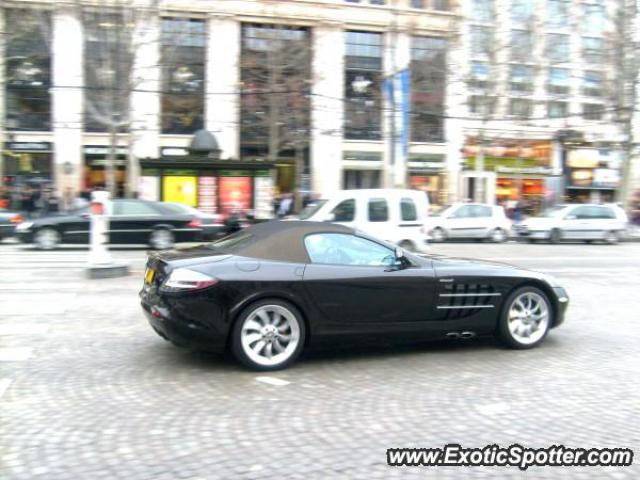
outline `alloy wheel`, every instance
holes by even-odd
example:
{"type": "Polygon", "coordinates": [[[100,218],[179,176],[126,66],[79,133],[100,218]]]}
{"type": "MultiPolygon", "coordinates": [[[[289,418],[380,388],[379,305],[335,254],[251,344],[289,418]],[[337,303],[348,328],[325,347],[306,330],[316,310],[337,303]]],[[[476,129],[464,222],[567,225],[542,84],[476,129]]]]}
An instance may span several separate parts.
{"type": "Polygon", "coordinates": [[[251,361],[261,367],[276,367],[288,361],[297,350],[301,340],[301,331],[298,318],[288,309],[282,305],[266,304],[258,307],[247,315],[242,325],[240,333],[240,341],[243,352],[251,361]]]}
{"type": "Polygon", "coordinates": [[[443,230],[439,227],[436,227],[431,233],[431,238],[433,242],[442,242],[446,239],[446,235],[443,230]]]}
{"type": "Polygon", "coordinates": [[[149,242],[154,249],[163,250],[169,249],[173,247],[174,243],[174,238],[172,232],[168,230],[164,229],[157,229],[159,230],[154,230],[151,234],[149,242]]]}
{"type": "Polygon", "coordinates": [[[507,236],[504,230],[500,228],[497,228],[492,231],[491,238],[493,242],[497,243],[501,243],[507,240],[507,236]]]}
{"type": "Polygon", "coordinates": [[[53,249],[57,247],[60,241],[60,234],[55,230],[51,228],[42,228],[36,232],[34,242],[39,249],[45,250],[49,250],[53,249]]]}
{"type": "Polygon", "coordinates": [[[533,291],[525,291],[514,298],[509,308],[507,320],[509,332],[513,339],[521,345],[531,345],[541,340],[548,330],[550,317],[549,306],[545,298],[541,295],[533,291]]]}
{"type": "Polygon", "coordinates": [[[609,244],[617,244],[619,241],[619,237],[617,233],[613,231],[608,231],[605,235],[605,242],[609,244]]]}

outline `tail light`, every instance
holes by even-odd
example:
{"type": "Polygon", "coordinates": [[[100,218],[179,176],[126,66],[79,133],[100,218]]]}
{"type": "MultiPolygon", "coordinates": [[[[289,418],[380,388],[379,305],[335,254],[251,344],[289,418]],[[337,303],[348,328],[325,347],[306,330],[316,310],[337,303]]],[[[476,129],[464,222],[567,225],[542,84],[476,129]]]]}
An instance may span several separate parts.
{"type": "Polygon", "coordinates": [[[20,215],[18,214],[11,217],[10,218],[10,222],[13,224],[18,224],[23,222],[24,220],[24,218],[20,215]]]}
{"type": "Polygon", "coordinates": [[[217,279],[208,275],[192,270],[185,268],[179,268],[174,270],[173,270],[162,286],[162,290],[173,292],[188,291],[201,290],[212,286],[218,283],[217,279]]]}
{"type": "Polygon", "coordinates": [[[198,218],[194,218],[194,219],[190,221],[187,225],[187,227],[192,228],[200,228],[202,227],[202,223],[200,219],[198,218]]]}

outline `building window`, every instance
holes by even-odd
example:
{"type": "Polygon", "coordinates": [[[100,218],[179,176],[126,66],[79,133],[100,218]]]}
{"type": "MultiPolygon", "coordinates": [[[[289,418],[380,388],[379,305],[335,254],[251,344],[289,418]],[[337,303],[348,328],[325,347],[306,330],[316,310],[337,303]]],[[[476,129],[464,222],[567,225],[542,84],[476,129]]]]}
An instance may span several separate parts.
{"type": "Polygon", "coordinates": [[[494,97],[479,95],[476,95],[469,97],[468,104],[470,113],[484,117],[488,117],[492,115],[495,111],[496,102],[496,98],[494,97]]]}
{"type": "Polygon", "coordinates": [[[510,100],[509,109],[509,114],[514,117],[521,118],[527,118],[531,116],[532,104],[531,100],[525,99],[516,98],[510,100]]]}
{"type": "Polygon", "coordinates": [[[375,5],[383,5],[387,2],[384,0],[370,0],[370,4],[375,5]]]}
{"type": "Polygon", "coordinates": [[[602,120],[604,111],[604,106],[601,104],[583,104],[583,118],[586,120],[602,120]]]}
{"type": "Polygon", "coordinates": [[[433,0],[433,9],[437,11],[449,11],[450,7],[449,0],[433,0]]]}
{"type": "Polygon", "coordinates": [[[473,0],[472,5],[472,20],[479,22],[491,22],[493,19],[493,0],[473,0]]]}
{"type": "Polygon", "coordinates": [[[547,89],[548,93],[564,95],[569,93],[570,77],[570,70],[562,68],[550,68],[549,73],[549,77],[547,85],[547,89]]]}
{"type": "Polygon", "coordinates": [[[83,22],[85,35],[84,68],[85,80],[84,113],[84,127],[87,132],[123,132],[128,128],[130,109],[130,94],[133,80],[132,76],[133,64],[132,41],[133,26],[122,12],[96,11],[83,11],[83,22]]]}
{"type": "MultiPolygon", "coordinates": [[[[381,172],[378,170],[344,170],[343,177],[343,189],[349,190],[352,189],[362,189],[381,188],[381,172]]],[[[355,203],[352,199],[351,202],[354,202],[353,211],[355,211],[355,203]]]]}
{"type": "Polygon", "coordinates": [[[547,5],[547,25],[551,28],[566,28],[569,24],[569,12],[570,0],[548,0],[547,5]]]}
{"type": "Polygon", "coordinates": [[[519,65],[512,65],[510,71],[510,91],[517,92],[527,93],[533,91],[533,68],[529,66],[519,65]]]}
{"type": "Polygon", "coordinates": [[[594,35],[602,35],[604,32],[607,18],[605,8],[602,2],[586,4],[584,8],[582,27],[582,31],[594,35]]]}
{"type": "Polygon", "coordinates": [[[206,43],[205,22],[201,20],[178,18],[163,18],[162,26],[162,132],[173,134],[191,134],[197,130],[203,128],[204,104],[205,54],[206,43]]]}
{"type": "MultiPolygon", "coordinates": [[[[547,56],[551,63],[557,64],[562,63],[568,63],[570,58],[569,41],[569,35],[563,34],[549,34],[547,37],[547,56]]],[[[526,53],[530,54],[530,50],[526,53]]]]}
{"type": "Polygon", "coordinates": [[[513,0],[511,4],[511,16],[513,22],[523,23],[528,24],[533,20],[535,5],[535,0],[513,0]]]}
{"type": "Polygon", "coordinates": [[[532,51],[533,48],[531,31],[527,30],[512,30],[511,34],[511,38],[510,59],[516,61],[527,61],[531,59],[532,51]]]}
{"type": "Polygon", "coordinates": [[[470,88],[479,89],[486,89],[490,86],[489,75],[489,64],[482,62],[472,62],[470,76],[469,84],[470,88]]]}
{"type": "Polygon", "coordinates": [[[411,140],[415,142],[444,141],[444,108],[446,85],[446,57],[447,43],[444,39],[429,37],[413,37],[411,53],[411,140]]]}
{"type": "Polygon", "coordinates": [[[51,39],[51,27],[50,16],[48,12],[33,10],[7,9],[5,14],[6,34],[0,33],[6,37],[6,124],[8,130],[46,131],[51,129],[50,122],[51,104],[49,90],[51,82],[50,64],[51,58],[49,46],[51,39]]]}
{"type": "MultiPolygon", "coordinates": [[[[311,66],[310,36],[307,28],[300,27],[258,24],[244,24],[242,28],[241,74],[242,96],[241,94],[240,133],[242,156],[253,156],[267,158],[273,161],[279,158],[285,158],[290,161],[298,154],[304,157],[303,162],[307,162],[306,150],[309,141],[311,66]]],[[[286,175],[282,174],[283,183],[286,175]]]]}
{"type": "Polygon", "coordinates": [[[568,111],[568,102],[557,101],[553,101],[548,103],[548,116],[551,118],[566,118],[568,111]]]}
{"type": "Polygon", "coordinates": [[[601,72],[593,71],[585,71],[584,74],[583,84],[583,88],[582,93],[587,96],[597,97],[602,96],[603,92],[603,76],[601,72]]]}
{"type": "Polygon", "coordinates": [[[383,35],[379,33],[348,31],[346,35],[345,82],[345,117],[344,133],[346,139],[381,140],[381,89],[382,65],[383,35]]]}
{"type": "Polygon", "coordinates": [[[472,55],[486,57],[490,56],[492,44],[492,30],[490,27],[482,26],[471,26],[471,35],[472,55]]]}
{"type": "Polygon", "coordinates": [[[424,0],[411,0],[411,6],[412,8],[421,9],[425,8],[424,0]]]}
{"type": "Polygon", "coordinates": [[[604,55],[604,42],[602,38],[594,37],[582,37],[582,49],[583,57],[585,62],[594,65],[598,65],[602,63],[604,55]]]}

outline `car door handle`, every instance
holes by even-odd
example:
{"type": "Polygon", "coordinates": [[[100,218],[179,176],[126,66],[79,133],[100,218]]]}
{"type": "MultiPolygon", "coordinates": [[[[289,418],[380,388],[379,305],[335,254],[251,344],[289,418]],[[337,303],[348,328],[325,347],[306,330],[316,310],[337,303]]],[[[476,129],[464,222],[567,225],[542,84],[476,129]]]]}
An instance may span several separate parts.
{"type": "Polygon", "coordinates": [[[439,279],[439,282],[444,283],[450,283],[454,282],[454,279],[452,278],[443,278],[439,279]]]}

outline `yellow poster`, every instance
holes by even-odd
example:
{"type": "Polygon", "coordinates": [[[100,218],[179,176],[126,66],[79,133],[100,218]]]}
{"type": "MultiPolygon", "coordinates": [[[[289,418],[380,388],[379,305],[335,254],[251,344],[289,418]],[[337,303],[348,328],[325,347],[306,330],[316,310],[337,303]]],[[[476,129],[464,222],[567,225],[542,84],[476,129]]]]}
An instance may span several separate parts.
{"type": "Polygon", "coordinates": [[[185,176],[167,176],[163,178],[163,201],[175,202],[195,207],[197,204],[197,194],[196,185],[197,177],[185,176]]]}

